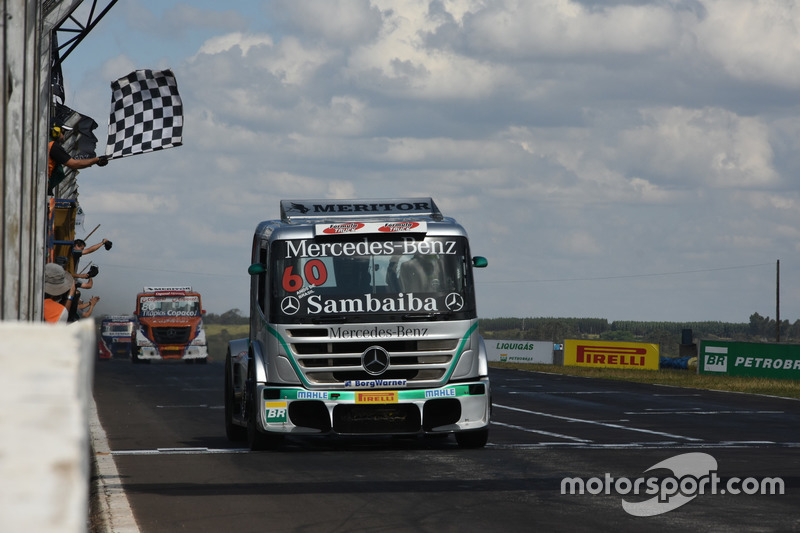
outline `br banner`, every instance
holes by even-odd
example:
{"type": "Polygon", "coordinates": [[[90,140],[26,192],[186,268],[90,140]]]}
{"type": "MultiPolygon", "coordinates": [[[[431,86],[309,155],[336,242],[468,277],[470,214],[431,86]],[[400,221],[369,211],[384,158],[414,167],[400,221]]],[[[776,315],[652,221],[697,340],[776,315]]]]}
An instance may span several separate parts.
{"type": "Polygon", "coordinates": [[[800,379],[800,345],[794,345],[762,343],[753,343],[722,341],[704,341],[700,345],[700,354],[698,364],[698,372],[702,374],[710,374],[785,379],[800,379]]]}

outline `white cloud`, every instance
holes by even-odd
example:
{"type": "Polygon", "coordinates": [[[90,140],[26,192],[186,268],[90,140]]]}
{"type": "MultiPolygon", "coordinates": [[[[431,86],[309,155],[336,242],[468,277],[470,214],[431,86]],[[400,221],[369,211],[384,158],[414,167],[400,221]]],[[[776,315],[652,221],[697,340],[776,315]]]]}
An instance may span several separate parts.
{"type": "Polygon", "coordinates": [[[772,166],[772,154],[766,125],[757,118],[737,116],[731,112],[721,109],[699,109],[670,108],[641,110],[645,122],[642,126],[622,132],[622,148],[636,154],[652,173],[683,185],[692,182],[695,186],[707,184],[718,187],[755,187],[769,185],[777,181],[777,175],[772,166]]]}
{"type": "Polygon", "coordinates": [[[270,9],[276,16],[284,18],[292,26],[311,39],[319,38],[329,42],[338,43],[349,45],[353,43],[371,39],[377,32],[381,24],[381,12],[367,0],[306,0],[299,2],[292,0],[280,0],[270,9]]]}
{"type": "Polygon", "coordinates": [[[800,7],[797,3],[780,0],[707,0],[704,4],[707,14],[697,27],[698,45],[723,66],[730,75],[736,78],[760,84],[775,84],[796,90],[800,87],[800,7]]]}
{"type": "Polygon", "coordinates": [[[660,5],[624,5],[596,6],[590,9],[581,3],[569,0],[504,0],[490,2],[464,19],[465,40],[469,48],[494,55],[509,55],[520,58],[551,57],[567,58],[603,54],[631,54],[667,49],[679,33],[679,21],[675,11],[660,5]]]}

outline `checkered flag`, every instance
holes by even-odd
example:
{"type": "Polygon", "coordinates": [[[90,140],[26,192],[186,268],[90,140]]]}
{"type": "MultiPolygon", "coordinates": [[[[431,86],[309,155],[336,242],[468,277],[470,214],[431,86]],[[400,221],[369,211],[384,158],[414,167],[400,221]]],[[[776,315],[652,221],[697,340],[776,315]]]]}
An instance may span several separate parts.
{"type": "Polygon", "coordinates": [[[154,71],[150,70],[137,70],[111,84],[112,92],[111,111],[109,119],[108,138],[105,154],[110,159],[114,159],[178,146],[182,145],[183,106],[178,92],[176,80],[171,70],[154,71]]]}

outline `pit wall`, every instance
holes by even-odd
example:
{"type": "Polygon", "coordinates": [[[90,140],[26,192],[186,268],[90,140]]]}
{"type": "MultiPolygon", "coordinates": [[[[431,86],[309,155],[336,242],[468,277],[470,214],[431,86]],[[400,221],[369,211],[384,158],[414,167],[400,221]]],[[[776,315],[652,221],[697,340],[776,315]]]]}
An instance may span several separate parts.
{"type": "Polygon", "coordinates": [[[0,419],[0,523],[3,531],[37,531],[53,533],[82,533],[86,531],[89,503],[90,453],[89,415],[92,398],[92,383],[96,353],[94,320],[86,319],[67,326],[25,322],[0,322],[0,419]]]}

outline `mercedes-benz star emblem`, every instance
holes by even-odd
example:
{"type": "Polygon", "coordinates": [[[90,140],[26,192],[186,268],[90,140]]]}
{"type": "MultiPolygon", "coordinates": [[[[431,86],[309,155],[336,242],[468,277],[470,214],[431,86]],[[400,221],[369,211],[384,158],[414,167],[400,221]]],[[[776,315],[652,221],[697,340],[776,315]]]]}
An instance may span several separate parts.
{"type": "Polygon", "coordinates": [[[445,304],[447,308],[451,311],[459,311],[463,308],[464,304],[463,298],[460,294],[456,293],[450,293],[445,300],[445,304]]]}
{"type": "Polygon", "coordinates": [[[362,364],[367,372],[372,375],[380,375],[389,367],[389,355],[386,350],[378,346],[372,346],[365,351],[362,355],[362,364]]]}
{"type": "Polygon", "coordinates": [[[284,314],[289,315],[293,315],[299,311],[299,300],[295,297],[291,296],[287,296],[282,300],[281,305],[281,310],[284,314]]]}

